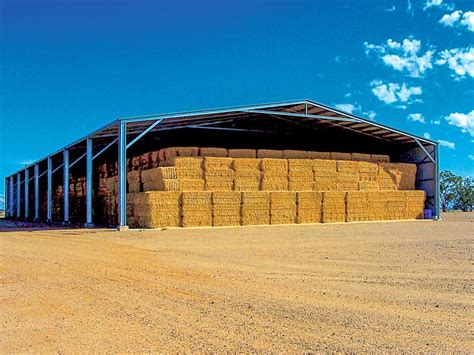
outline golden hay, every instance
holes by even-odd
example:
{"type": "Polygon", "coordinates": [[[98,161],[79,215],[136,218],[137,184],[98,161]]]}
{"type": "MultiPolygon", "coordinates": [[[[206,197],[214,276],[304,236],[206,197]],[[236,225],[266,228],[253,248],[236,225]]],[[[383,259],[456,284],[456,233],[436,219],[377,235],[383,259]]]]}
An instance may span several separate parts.
{"type": "Polygon", "coordinates": [[[233,160],[232,158],[224,157],[205,157],[204,160],[203,166],[205,170],[214,169],[221,169],[223,168],[230,169],[233,160]]]}
{"type": "Polygon", "coordinates": [[[314,183],[313,184],[313,191],[327,191],[336,190],[337,188],[337,181],[333,179],[316,179],[314,183]]]}
{"type": "Polygon", "coordinates": [[[228,204],[235,204],[240,205],[242,200],[242,193],[235,191],[228,191],[230,192],[224,191],[226,192],[213,192],[212,195],[212,204],[216,205],[221,203],[228,204]]]}
{"type": "Polygon", "coordinates": [[[240,177],[236,176],[234,179],[234,185],[233,189],[237,191],[254,191],[259,190],[260,186],[260,176],[250,177],[240,177]]]}
{"type": "Polygon", "coordinates": [[[127,173],[127,175],[128,191],[132,193],[141,191],[141,171],[137,170],[138,171],[131,171],[127,173]]]}
{"type": "Polygon", "coordinates": [[[379,185],[377,181],[360,181],[358,184],[358,190],[367,191],[375,191],[380,189],[379,185]]]}
{"type": "Polygon", "coordinates": [[[257,157],[260,158],[283,158],[283,151],[281,150],[262,149],[258,149],[257,152],[257,157]]]}
{"type": "Polygon", "coordinates": [[[313,170],[315,177],[318,176],[334,176],[335,178],[337,171],[337,161],[333,160],[313,159],[312,162],[313,170]]]}
{"type": "Polygon", "coordinates": [[[343,172],[358,173],[359,171],[359,162],[355,161],[348,161],[338,160],[336,165],[336,169],[338,173],[343,172]]]}
{"type": "Polygon", "coordinates": [[[238,158],[256,158],[257,154],[256,150],[254,149],[229,149],[228,151],[228,155],[229,157],[238,158]]]}
{"type": "Polygon", "coordinates": [[[308,156],[307,151],[297,150],[283,150],[283,158],[288,159],[307,159],[308,156]]]}
{"type": "Polygon", "coordinates": [[[205,189],[205,183],[204,179],[180,179],[179,182],[179,190],[182,191],[204,191],[205,189]]]}
{"type": "Polygon", "coordinates": [[[351,160],[351,153],[335,152],[330,152],[331,156],[331,159],[336,160],[351,160]]]}
{"type": "Polygon", "coordinates": [[[345,197],[346,193],[342,191],[328,191],[323,193],[322,208],[322,223],[339,222],[344,222],[346,218],[345,207],[345,197]]]}
{"type": "Polygon", "coordinates": [[[175,167],[157,167],[159,168],[154,168],[146,170],[141,171],[141,177],[142,181],[150,181],[168,179],[175,179],[177,178],[176,169],[175,167]]]}
{"type": "Polygon", "coordinates": [[[223,148],[202,147],[201,147],[200,150],[200,156],[205,157],[227,157],[228,153],[227,149],[223,148]]]}
{"type": "Polygon", "coordinates": [[[253,158],[236,158],[232,160],[231,167],[233,169],[237,172],[239,170],[249,170],[253,169],[258,170],[260,169],[260,165],[261,159],[253,158]]]}
{"type": "Polygon", "coordinates": [[[206,179],[205,182],[205,190],[208,191],[232,191],[233,189],[234,184],[233,180],[229,180],[215,179],[217,180],[211,179],[213,180],[206,179]]]}
{"type": "Polygon", "coordinates": [[[262,160],[261,158],[260,168],[264,173],[267,172],[278,174],[278,173],[287,175],[288,173],[288,161],[289,160],[285,159],[284,159],[263,158],[262,160]]]}
{"type": "Polygon", "coordinates": [[[270,193],[265,191],[245,191],[247,192],[242,192],[242,202],[244,205],[253,206],[251,205],[258,206],[270,206],[270,193]]]}
{"type": "Polygon", "coordinates": [[[298,181],[290,180],[289,183],[289,190],[292,191],[311,191],[313,190],[314,182],[312,181],[298,181]]]}
{"type": "Polygon", "coordinates": [[[261,181],[261,190],[268,191],[284,191],[289,189],[289,184],[288,179],[281,178],[275,177],[267,177],[265,175],[261,181]]]}

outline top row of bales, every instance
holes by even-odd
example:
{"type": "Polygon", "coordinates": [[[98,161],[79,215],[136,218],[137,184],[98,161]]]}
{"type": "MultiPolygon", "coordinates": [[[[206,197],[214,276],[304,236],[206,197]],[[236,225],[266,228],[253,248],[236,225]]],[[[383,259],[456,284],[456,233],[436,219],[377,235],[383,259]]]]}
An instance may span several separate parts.
{"type": "MultiPolygon", "coordinates": [[[[287,159],[317,159],[340,160],[365,161],[372,162],[389,162],[389,155],[339,152],[320,152],[314,151],[292,150],[256,149],[232,149],[220,148],[198,147],[169,147],[135,156],[127,159],[127,171],[142,170],[165,166],[172,166],[176,157],[219,157],[242,158],[264,158],[287,159]]],[[[117,162],[112,163],[104,163],[99,168],[99,176],[103,178],[117,175],[117,162]]]]}

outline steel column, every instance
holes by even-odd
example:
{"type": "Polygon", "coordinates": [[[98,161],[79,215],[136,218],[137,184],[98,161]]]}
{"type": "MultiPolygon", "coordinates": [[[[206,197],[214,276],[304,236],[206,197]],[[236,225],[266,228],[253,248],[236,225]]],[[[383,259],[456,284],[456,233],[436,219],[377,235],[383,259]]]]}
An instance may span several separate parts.
{"type": "Polygon", "coordinates": [[[39,219],[39,165],[37,162],[34,166],[34,218],[37,222],[39,219]]]}
{"type": "Polygon", "coordinates": [[[63,204],[64,222],[69,222],[69,149],[68,151],[67,149],[63,151],[63,204]]]}
{"type": "Polygon", "coordinates": [[[9,198],[10,202],[10,216],[13,217],[14,217],[14,180],[13,176],[14,175],[10,176],[10,182],[9,186],[10,190],[9,192],[10,196],[9,198]]]}
{"type": "Polygon", "coordinates": [[[17,203],[16,207],[17,207],[16,215],[18,219],[21,218],[21,173],[19,172],[16,174],[17,178],[17,184],[16,195],[17,203]]]}
{"type": "Polygon", "coordinates": [[[126,176],[127,172],[126,165],[126,157],[127,135],[127,127],[125,121],[119,120],[118,145],[118,213],[119,217],[118,224],[118,230],[122,230],[127,229],[126,212],[126,176]]]}
{"type": "Polygon", "coordinates": [[[91,138],[87,138],[86,141],[86,223],[85,227],[93,227],[92,218],[92,177],[93,161],[92,163],[93,157],[93,142],[91,138]]]}
{"type": "Polygon", "coordinates": [[[25,170],[25,176],[24,185],[25,183],[24,190],[24,210],[25,208],[24,214],[24,218],[27,219],[29,218],[29,170],[27,167],[25,170]]]}
{"type": "Polygon", "coordinates": [[[48,156],[47,163],[47,221],[50,222],[52,221],[52,164],[52,158],[48,156]]]}
{"type": "Polygon", "coordinates": [[[5,195],[4,201],[5,217],[8,218],[10,217],[10,208],[9,189],[9,178],[6,177],[4,180],[4,197],[5,195]]]}
{"type": "Polygon", "coordinates": [[[441,218],[440,213],[440,185],[439,164],[440,164],[439,157],[439,146],[438,143],[435,147],[436,165],[436,192],[435,211],[435,215],[436,220],[441,218]]]}

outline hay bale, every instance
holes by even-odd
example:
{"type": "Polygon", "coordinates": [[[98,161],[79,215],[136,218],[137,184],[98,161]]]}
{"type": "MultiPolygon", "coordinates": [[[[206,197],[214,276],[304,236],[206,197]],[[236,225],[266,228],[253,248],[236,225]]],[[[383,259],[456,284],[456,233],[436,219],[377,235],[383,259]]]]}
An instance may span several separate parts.
{"type": "Polygon", "coordinates": [[[379,185],[377,181],[359,181],[358,186],[358,190],[363,191],[377,191],[380,189],[379,185]]]}
{"type": "Polygon", "coordinates": [[[333,160],[351,160],[351,153],[337,152],[330,152],[331,158],[333,160]]]}
{"type": "MultiPolygon", "coordinates": [[[[390,183],[389,182],[390,179],[397,189],[406,190],[415,190],[415,185],[417,168],[415,164],[403,163],[380,163],[379,166],[378,177],[379,181],[382,180],[388,180],[384,182],[390,183]]],[[[384,184],[382,181],[382,185],[384,184]]]]}
{"type": "Polygon", "coordinates": [[[253,158],[236,158],[234,159],[233,159],[230,166],[236,173],[240,170],[245,170],[243,171],[251,170],[255,170],[260,171],[260,169],[261,159],[253,158]]]}
{"type": "Polygon", "coordinates": [[[288,187],[290,191],[313,191],[314,183],[313,181],[297,181],[291,180],[289,181],[289,185],[288,187]]]}
{"type": "Polygon", "coordinates": [[[203,160],[203,164],[204,170],[221,169],[225,168],[226,169],[230,169],[233,162],[233,158],[221,157],[204,157],[203,160]]]}
{"type": "Polygon", "coordinates": [[[313,191],[332,191],[337,190],[337,181],[332,179],[325,179],[317,178],[313,184],[313,191]]]}
{"type": "Polygon", "coordinates": [[[313,188],[314,177],[312,160],[296,159],[289,159],[289,189],[292,191],[305,191],[303,190],[311,191],[313,188]]]}
{"type": "Polygon", "coordinates": [[[346,193],[346,221],[349,222],[360,221],[364,221],[368,220],[368,209],[367,194],[362,191],[350,191],[346,193]]]}
{"type": "Polygon", "coordinates": [[[177,147],[176,149],[178,156],[183,157],[195,157],[199,156],[199,147],[177,147]]]}
{"type": "Polygon", "coordinates": [[[174,165],[174,161],[177,156],[178,158],[178,151],[176,147],[169,147],[163,149],[163,154],[164,156],[162,162],[164,167],[165,166],[170,166],[174,165]]]}
{"type": "Polygon", "coordinates": [[[270,224],[294,224],[296,221],[296,193],[287,191],[282,191],[278,192],[270,192],[270,224]]]}
{"type": "Polygon", "coordinates": [[[331,159],[331,155],[330,152],[324,152],[308,151],[307,154],[307,158],[310,159],[331,159]]]}
{"type": "Polygon", "coordinates": [[[134,194],[132,198],[131,194],[127,195],[133,218],[132,221],[134,226],[146,228],[176,227],[180,225],[180,193],[174,192],[170,192],[154,191],[134,194]]]}
{"type": "Polygon", "coordinates": [[[203,179],[203,159],[198,157],[178,157],[174,159],[173,164],[176,169],[176,174],[178,179],[203,179]]]}
{"type": "Polygon", "coordinates": [[[311,191],[305,192],[297,192],[297,223],[320,223],[322,220],[322,203],[323,193],[311,191]]]}
{"type": "Polygon", "coordinates": [[[406,203],[404,218],[407,219],[424,219],[424,212],[426,196],[425,191],[421,190],[412,190],[410,191],[402,191],[405,195],[406,203]]]}
{"type": "Polygon", "coordinates": [[[226,148],[219,148],[205,147],[201,147],[199,153],[200,156],[205,157],[226,157],[228,156],[228,152],[226,148]]]}
{"type": "Polygon", "coordinates": [[[260,158],[274,158],[279,159],[283,158],[283,152],[282,150],[262,149],[258,149],[257,152],[257,157],[260,158]]]}
{"type": "Polygon", "coordinates": [[[179,182],[179,191],[204,191],[205,189],[205,180],[203,179],[180,179],[179,182]]]}
{"type": "Polygon", "coordinates": [[[337,161],[333,160],[313,159],[312,161],[313,171],[316,181],[316,178],[320,177],[335,178],[337,174],[337,161]]]}
{"type": "Polygon", "coordinates": [[[284,159],[262,158],[260,164],[260,170],[265,174],[273,174],[275,175],[280,174],[287,175],[288,173],[288,161],[289,160],[285,159],[284,159]]]}
{"type": "Polygon", "coordinates": [[[346,219],[345,197],[346,193],[342,191],[327,191],[323,193],[322,212],[322,223],[340,222],[344,222],[346,219]]]}
{"type": "Polygon", "coordinates": [[[151,152],[150,153],[150,157],[152,165],[152,168],[155,168],[159,166],[159,160],[160,162],[159,155],[159,151],[153,151],[151,152]]]}
{"type": "Polygon", "coordinates": [[[283,158],[286,159],[307,159],[308,157],[307,151],[299,150],[283,150],[283,158]]]}
{"type": "Polygon", "coordinates": [[[215,192],[212,194],[213,224],[215,226],[231,226],[240,225],[241,221],[241,193],[234,191],[227,192],[215,192]]]}
{"type": "Polygon", "coordinates": [[[376,154],[371,154],[370,157],[370,161],[373,162],[384,163],[388,163],[390,162],[390,158],[388,155],[376,154]]]}
{"type": "Polygon", "coordinates": [[[254,149],[229,149],[228,152],[228,156],[234,158],[256,158],[257,154],[256,150],[254,149]]]}
{"type": "Polygon", "coordinates": [[[281,178],[277,177],[267,177],[265,175],[261,181],[261,187],[260,185],[261,190],[266,191],[284,191],[289,189],[289,184],[288,179],[281,178]]]}
{"type": "Polygon", "coordinates": [[[269,192],[263,191],[253,191],[251,192],[247,191],[242,193],[242,204],[241,217],[242,225],[259,225],[270,224],[270,196],[269,192]]]}
{"type": "Polygon", "coordinates": [[[136,171],[131,171],[127,173],[127,178],[128,192],[134,193],[142,191],[141,173],[140,169],[136,171]]]}
{"type": "Polygon", "coordinates": [[[371,156],[370,154],[358,153],[351,153],[351,160],[356,161],[363,161],[370,162],[371,160],[371,156]]]}
{"type": "Polygon", "coordinates": [[[182,192],[181,197],[181,207],[182,205],[181,214],[181,223],[183,227],[210,226],[212,226],[212,192],[200,191],[198,192],[182,192]]]}
{"type": "Polygon", "coordinates": [[[241,177],[236,175],[234,179],[234,183],[233,190],[238,191],[258,191],[260,188],[261,181],[260,180],[260,174],[256,175],[258,176],[250,177],[246,177],[248,176],[241,177]]]}

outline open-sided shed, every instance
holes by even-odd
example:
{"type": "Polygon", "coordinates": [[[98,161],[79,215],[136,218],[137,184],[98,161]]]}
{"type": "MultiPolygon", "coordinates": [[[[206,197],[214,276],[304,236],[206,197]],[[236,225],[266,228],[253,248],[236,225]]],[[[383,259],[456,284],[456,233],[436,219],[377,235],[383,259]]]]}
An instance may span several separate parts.
{"type": "MultiPolygon", "coordinates": [[[[247,148],[298,149],[320,151],[354,152],[389,155],[392,161],[417,164],[416,188],[426,192],[426,208],[431,209],[434,218],[439,218],[439,161],[438,144],[433,141],[405,132],[308,100],[296,101],[180,113],[151,115],[118,119],[15,173],[5,178],[5,189],[7,217],[52,221],[52,195],[53,185],[59,182],[65,187],[69,186],[70,173],[85,176],[85,226],[93,226],[93,186],[95,167],[100,161],[118,161],[118,227],[126,226],[126,185],[127,173],[125,165],[128,154],[137,154],[148,150],[175,145],[220,146],[231,148],[247,148]],[[46,194],[46,208],[40,208],[40,193],[46,194]]],[[[62,221],[70,222],[70,199],[68,193],[64,193],[62,204],[62,221]]]]}

